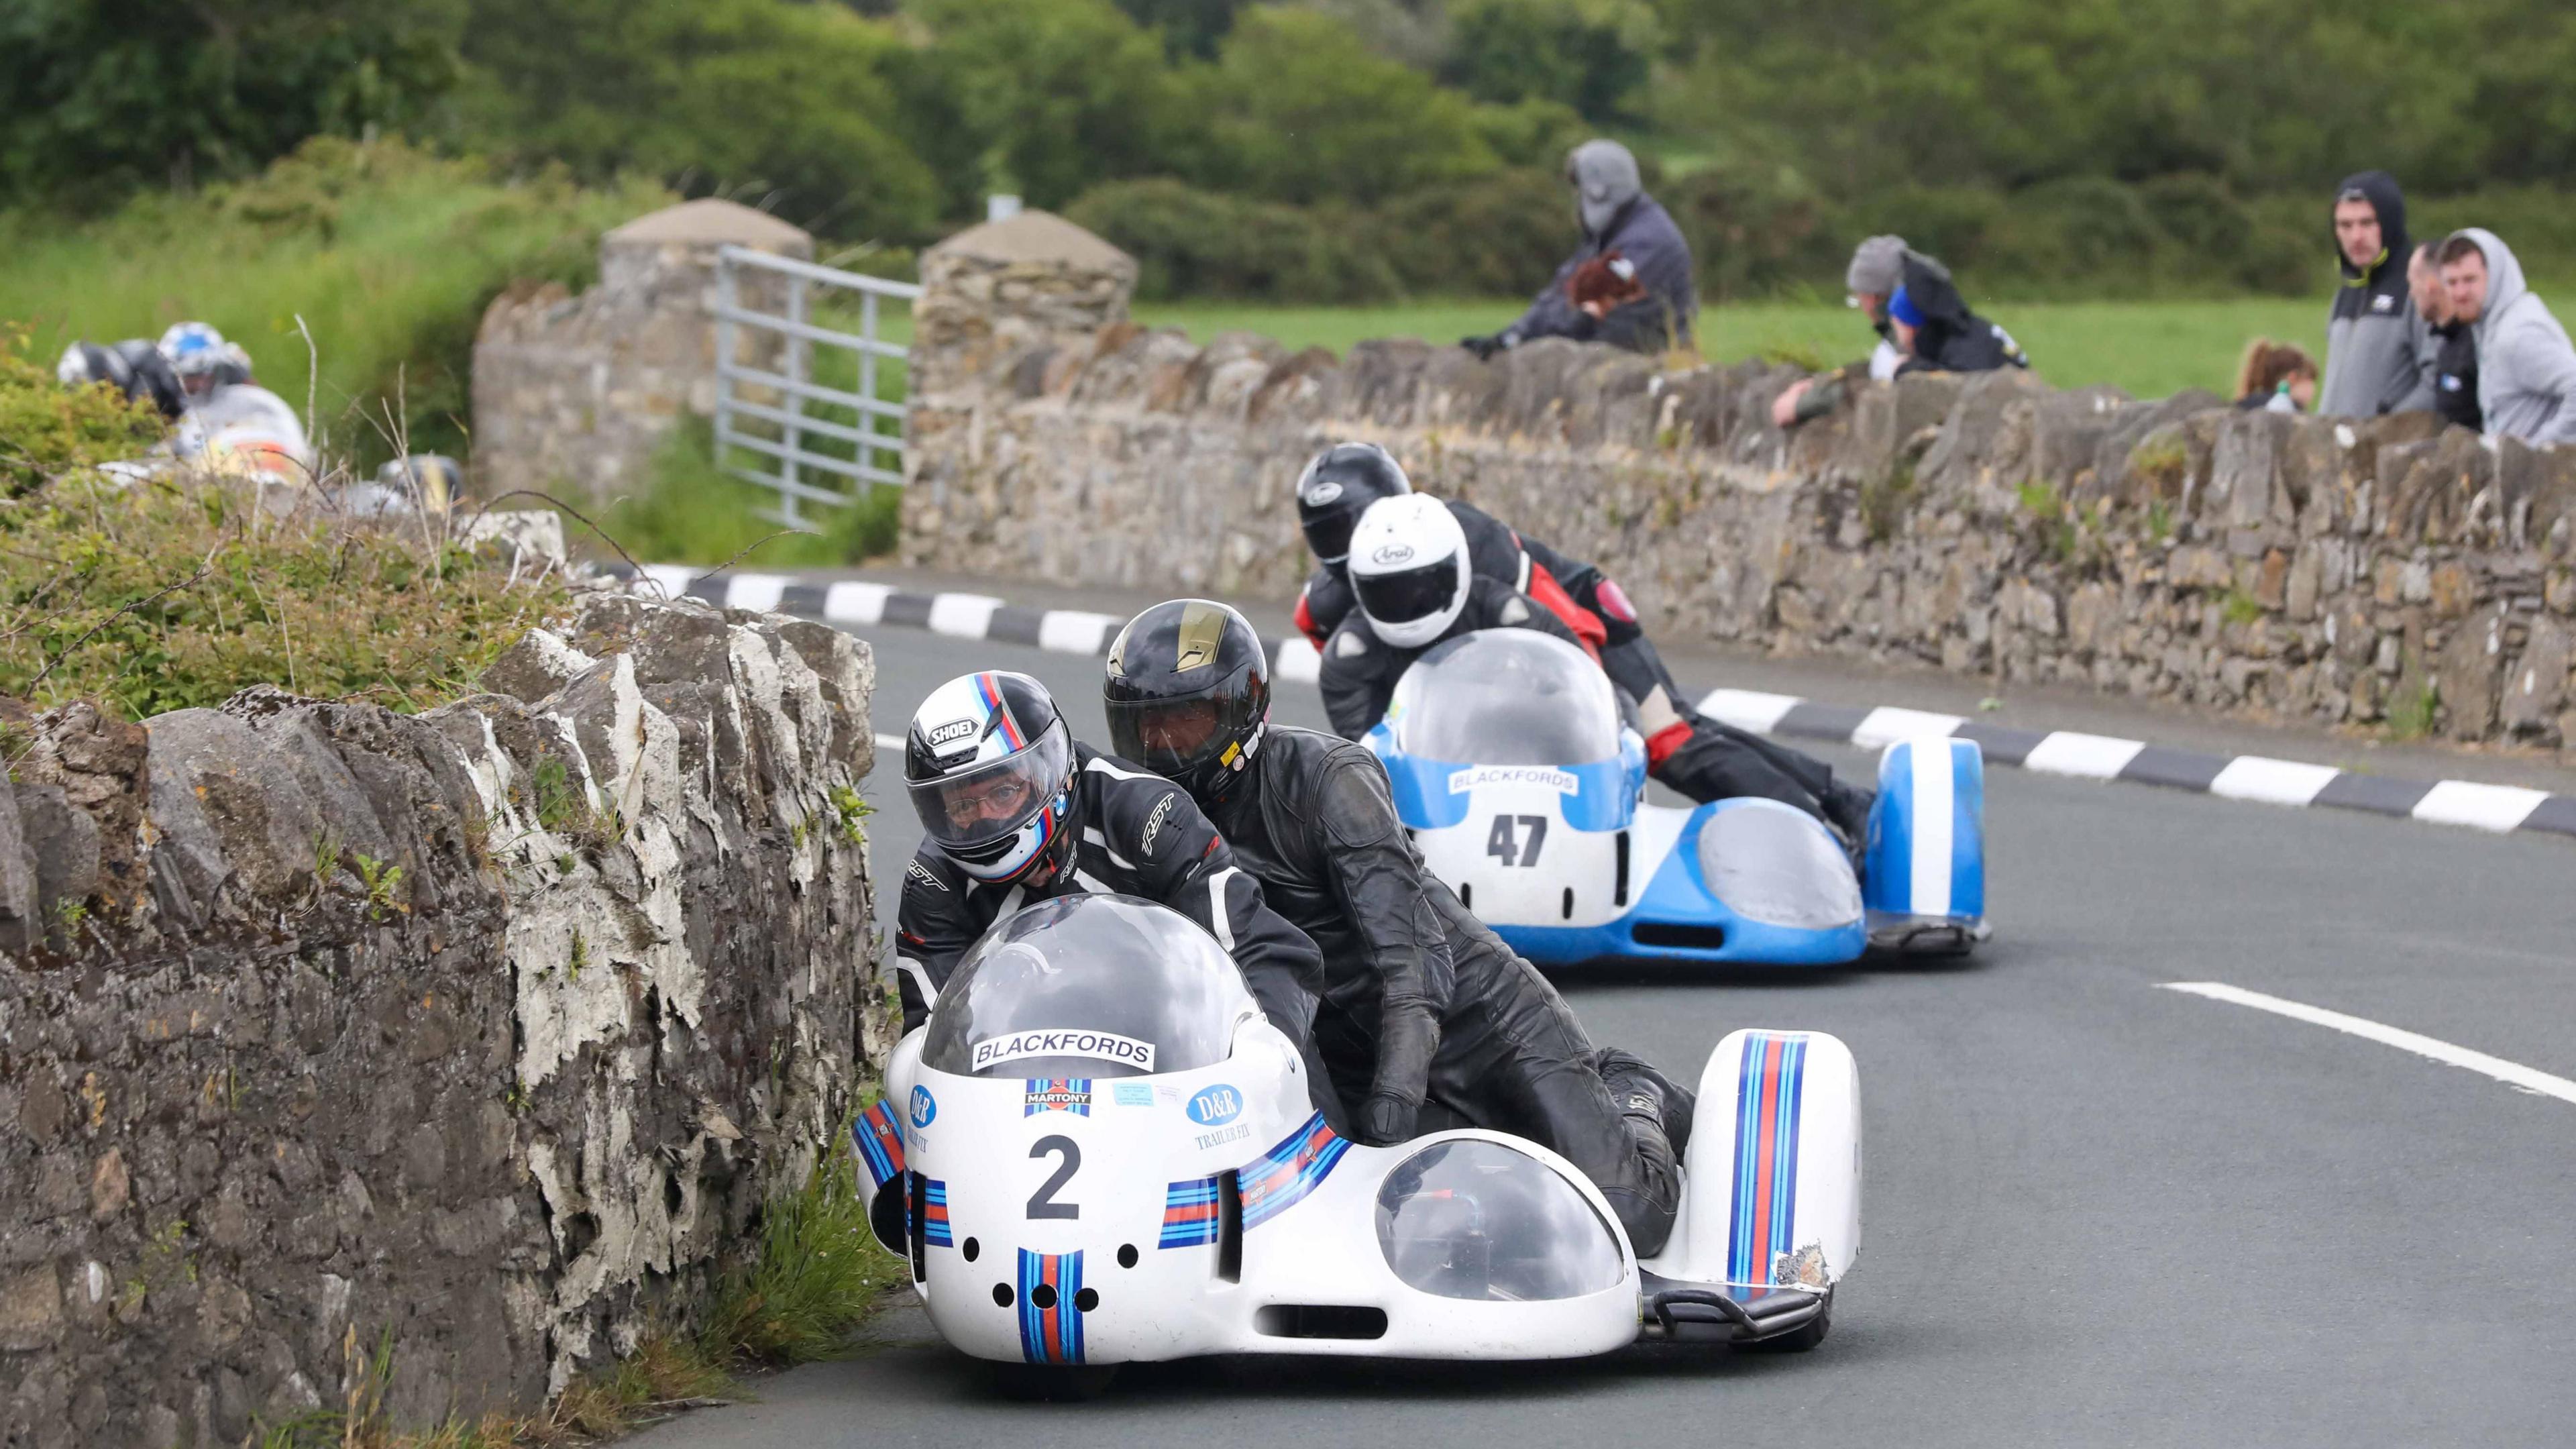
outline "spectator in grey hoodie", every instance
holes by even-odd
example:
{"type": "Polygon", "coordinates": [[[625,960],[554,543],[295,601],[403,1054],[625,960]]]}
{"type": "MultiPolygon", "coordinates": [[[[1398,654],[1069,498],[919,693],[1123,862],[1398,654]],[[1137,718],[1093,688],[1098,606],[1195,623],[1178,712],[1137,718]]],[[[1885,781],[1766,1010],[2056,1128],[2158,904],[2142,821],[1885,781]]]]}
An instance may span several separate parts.
{"type": "Polygon", "coordinates": [[[2540,297],[2528,289],[2519,262],[2508,247],[2487,230],[2470,228],[2454,234],[2441,248],[2440,258],[2452,319],[2473,326],[2478,360],[2478,397],[2488,435],[2514,437],[2536,446],[2576,441],[2576,346],[2540,297]]]}
{"type": "Polygon", "coordinates": [[[2409,247],[2403,196],[2392,176],[2373,170],[2349,177],[2340,187],[2331,213],[2342,280],[2329,314],[2326,364],[2317,409],[2321,416],[2366,416],[2431,409],[2434,397],[2422,362],[2427,349],[2427,324],[2411,303],[2405,277],[2409,247]]]}

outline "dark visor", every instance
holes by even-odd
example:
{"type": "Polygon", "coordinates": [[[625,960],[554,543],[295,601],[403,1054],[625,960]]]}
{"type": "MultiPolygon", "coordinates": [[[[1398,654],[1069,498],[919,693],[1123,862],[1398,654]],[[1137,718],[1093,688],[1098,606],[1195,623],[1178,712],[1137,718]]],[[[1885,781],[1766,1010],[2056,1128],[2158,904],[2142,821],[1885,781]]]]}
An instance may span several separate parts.
{"type": "Polygon", "coordinates": [[[1442,612],[1450,606],[1460,585],[1458,566],[1453,557],[1445,557],[1430,565],[1387,575],[1354,577],[1354,588],[1363,609],[1374,620],[1388,624],[1407,623],[1442,612]]]}
{"type": "Polygon", "coordinates": [[[1346,508],[1309,518],[1303,527],[1311,549],[1320,562],[1337,564],[1347,556],[1351,537],[1359,515],[1356,510],[1346,508]]]}

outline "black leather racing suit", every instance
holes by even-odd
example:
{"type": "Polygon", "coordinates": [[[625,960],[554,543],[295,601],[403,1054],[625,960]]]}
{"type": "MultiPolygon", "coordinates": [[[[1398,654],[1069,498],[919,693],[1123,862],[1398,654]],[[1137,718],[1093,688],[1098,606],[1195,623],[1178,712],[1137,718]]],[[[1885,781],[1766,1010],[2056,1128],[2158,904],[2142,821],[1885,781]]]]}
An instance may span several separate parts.
{"type": "MultiPolygon", "coordinates": [[[[1770,798],[1818,815],[1856,835],[1864,835],[1870,794],[1835,779],[1830,765],[1786,746],[1698,714],[1644,632],[1626,593],[1595,564],[1571,558],[1504,525],[1471,505],[1451,500],[1447,505],[1468,538],[1471,573],[1531,596],[1571,627],[1597,620],[1603,635],[1596,649],[1605,672],[1641,708],[1656,778],[1698,801],[1742,797],[1770,798]],[[1569,620],[1562,599],[1581,615],[1569,620]]],[[[1338,628],[1351,620],[1357,603],[1344,570],[1321,564],[1305,585],[1295,615],[1296,626],[1328,652],[1338,628]]]]}
{"type": "Polygon", "coordinates": [[[1165,779],[1076,742],[1073,799],[1064,828],[1079,832],[1072,867],[1042,885],[980,883],[927,843],[905,869],[899,909],[896,962],[904,1030],[918,1028],[960,959],[999,921],[1033,900],[1097,891],[1130,895],[1164,904],[1186,915],[1225,944],[1266,1017],[1298,1047],[1307,1064],[1313,1097],[1339,1132],[1347,1123],[1316,1045],[1313,1024],[1325,977],[1315,943],[1266,903],[1260,879],[1239,862],[1187,793],[1165,779]]]}
{"type": "Polygon", "coordinates": [[[1226,798],[1207,807],[1244,869],[1261,878],[1270,906],[1313,937],[1326,959],[1325,1000],[1315,1023],[1325,1062],[1365,1132],[1393,1120],[1392,1136],[1411,1136],[1411,1109],[1430,1103],[1423,1127],[1451,1114],[1473,1125],[1527,1137],[1565,1156],[1600,1187],[1641,1256],[1663,1246],[1679,1202],[1678,1154],[1686,1147],[1694,1096],[1629,1053],[1597,1050],[1553,987],[1426,872],[1397,815],[1383,768],[1368,750],[1317,732],[1272,725],[1226,798]],[[1384,1110],[1390,1100],[1404,1105],[1392,1120],[1384,1110]]]}

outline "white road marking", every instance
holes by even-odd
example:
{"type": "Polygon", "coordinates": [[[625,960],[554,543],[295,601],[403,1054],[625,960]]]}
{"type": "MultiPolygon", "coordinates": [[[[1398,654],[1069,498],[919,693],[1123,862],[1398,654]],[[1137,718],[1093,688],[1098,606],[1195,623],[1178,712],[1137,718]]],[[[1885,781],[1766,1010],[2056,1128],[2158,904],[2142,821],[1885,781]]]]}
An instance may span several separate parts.
{"type": "Polygon", "coordinates": [[[2105,780],[2115,779],[2123,768],[2146,747],[2144,742],[2069,731],[2052,732],[2024,759],[2024,767],[2032,771],[2105,780]]]}
{"type": "Polygon", "coordinates": [[[1697,707],[1700,713],[1716,718],[1733,727],[1757,733],[1770,733],[1790,710],[1803,701],[1799,697],[1736,689],[1717,689],[1702,698],[1697,707]]]}
{"type": "Polygon", "coordinates": [[[1878,749],[1898,741],[1918,738],[1951,736],[1966,721],[1957,716],[1890,706],[1873,708],[1853,734],[1851,743],[1862,748],[1878,749]]]}
{"type": "Polygon", "coordinates": [[[2412,812],[2414,819],[2501,832],[2515,830],[2547,797],[2546,792],[2518,787],[2501,786],[2454,780],[2439,781],[2418,803],[2412,812]]]}
{"type": "Polygon", "coordinates": [[[879,749],[900,751],[905,748],[906,740],[902,737],[877,732],[874,736],[875,747],[879,749]]]}
{"type": "Polygon", "coordinates": [[[2175,982],[2161,984],[2165,989],[2252,1008],[2339,1031],[2488,1076],[2523,1091],[2576,1104],[2575,1081],[2416,1033],[2353,1016],[2217,982],[2175,982]]]}
{"type": "Polygon", "coordinates": [[[834,582],[827,590],[824,607],[824,617],[831,623],[873,625],[881,621],[886,600],[894,591],[891,586],[863,581],[834,582]]]}
{"type": "Polygon", "coordinates": [[[725,592],[726,607],[766,613],[775,610],[786,588],[796,581],[792,576],[761,573],[740,573],[732,578],[725,592]]]}
{"type": "Polygon", "coordinates": [[[2331,767],[2250,755],[2233,758],[2209,786],[2210,793],[2229,798],[2294,807],[2306,807],[2341,771],[2331,767]]]}
{"type": "Polygon", "coordinates": [[[967,593],[942,593],[934,596],[927,623],[931,631],[944,635],[982,640],[986,635],[992,615],[1005,602],[1000,598],[967,593]]]}
{"type": "Polygon", "coordinates": [[[1311,683],[1316,682],[1320,675],[1321,655],[1311,641],[1300,635],[1284,639],[1280,644],[1274,670],[1279,679],[1311,683]]]}
{"type": "Polygon", "coordinates": [[[659,585],[666,596],[675,600],[684,595],[688,586],[697,576],[700,570],[688,565],[655,564],[642,566],[647,578],[659,585]]]}
{"type": "Polygon", "coordinates": [[[1098,655],[1111,630],[1122,627],[1127,620],[1108,614],[1071,610],[1053,610],[1043,614],[1040,623],[1038,647],[1051,651],[1087,655],[1098,655]]]}

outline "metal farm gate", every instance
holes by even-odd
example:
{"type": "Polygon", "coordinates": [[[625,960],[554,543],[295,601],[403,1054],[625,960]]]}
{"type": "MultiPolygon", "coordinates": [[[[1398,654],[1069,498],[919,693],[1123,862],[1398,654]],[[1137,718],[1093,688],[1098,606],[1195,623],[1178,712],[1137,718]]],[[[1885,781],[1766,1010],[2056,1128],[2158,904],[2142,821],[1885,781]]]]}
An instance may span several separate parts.
{"type": "Polygon", "coordinates": [[[902,485],[907,346],[886,340],[884,303],[901,305],[901,336],[909,339],[910,307],[922,288],[734,246],[721,249],[718,264],[716,457],[728,473],[777,492],[779,504],[763,514],[791,528],[813,528],[818,520],[805,506],[846,507],[873,485],[902,485]]]}

